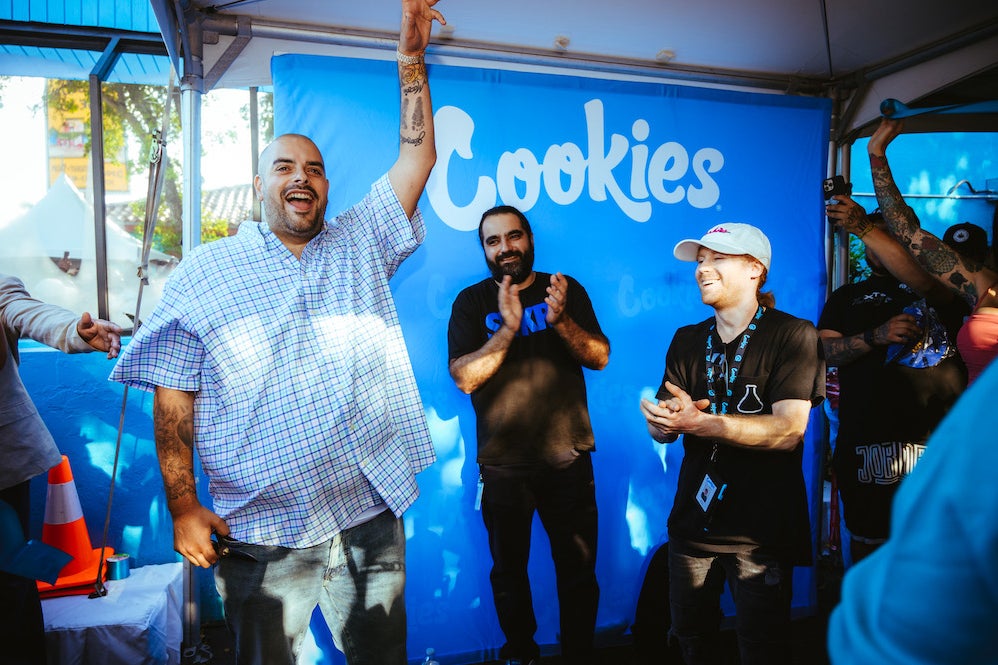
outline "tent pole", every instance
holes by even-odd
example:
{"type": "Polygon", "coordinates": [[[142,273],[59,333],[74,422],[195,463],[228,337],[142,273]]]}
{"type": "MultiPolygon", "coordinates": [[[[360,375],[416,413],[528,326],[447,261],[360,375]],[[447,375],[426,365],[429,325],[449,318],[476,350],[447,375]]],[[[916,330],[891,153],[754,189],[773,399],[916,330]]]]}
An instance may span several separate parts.
{"type": "MultiPolygon", "coordinates": [[[[255,176],[259,171],[259,153],[260,149],[259,144],[259,133],[258,88],[252,85],[249,89],[250,102],[249,100],[250,120],[251,148],[251,168],[250,181],[252,182],[255,176]]],[[[252,208],[252,219],[255,221],[261,221],[261,208],[259,199],[254,195],[252,198],[253,203],[252,208]]]]}
{"type": "MultiPolygon", "coordinates": [[[[187,257],[192,249],[201,243],[201,122],[202,98],[204,87],[200,26],[196,21],[187,26],[193,32],[189,51],[183,59],[184,72],[181,78],[181,118],[183,151],[182,206],[182,256],[187,257]]],[[[204,662],[200,632],[201,617],[200,570],[194,567],[185,559],[183,563],[183,625],[182,662],[189,663],[204,662]]]]}

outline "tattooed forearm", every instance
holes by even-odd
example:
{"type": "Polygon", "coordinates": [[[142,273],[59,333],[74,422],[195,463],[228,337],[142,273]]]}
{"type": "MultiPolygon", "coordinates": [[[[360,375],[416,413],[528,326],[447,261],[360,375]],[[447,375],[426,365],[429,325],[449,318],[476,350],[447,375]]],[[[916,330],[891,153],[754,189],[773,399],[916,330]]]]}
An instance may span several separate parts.
{"type": "Polygon", "coordinates": [[[402,88],[401,130],[400,137],[401,143],[416,146],[423,145],[426,134],[426,122],[423,93],[426,85],[426,75],[425,64],[421,62],[416,64],[400,66],[400,76],[402,88]]]}
{"type": "Polygon", "coordinates": [[[889,166],[884,162],[883,166],[871,165],[871,173],[878,204],[892,235],[905,244],[910,245],[915,232],[919,229],[919,222],[913,211],[904,201],[894,181],[889,166]]]}
{"type": "Polygon", "coordinates": [[[404,134],[400,134],[400,142],[403,143],[410,144],[414,146],[418,146],[422,145],[425,137],[425,132],[421,132],[419,135],[412,137],[407,136],[404,134]]]}
{"type": "Polygon", "coordinates": [[[193,398],[185,393],[180,393],[180,399],[157,392],[154,407],[154,424],[156,448],[168,503],[172,505],[183,499],[196,496],[193,465],[193,398]]]}
{"type": "Polygon", "coordinates": [[[402,91],[404,95],[418,94],[422,92],[427,80],[427,76],[424,62],[410,65],[400,65],[400,78],[402,87],[402,91]]]}
{"type": "Polygon", "coordinates": [[[821,338],[826,362],[829,366],[841,366],[846,365],[870,351],[869,347],[863,340],[863,335],[827,338],[821,338]]]}
{"type": "Polygon", "coordinates": [[[417,98],[415,104],[412,115],[411,125],[414,130],[422,130],[425,126],[425,121],[423,99],[421,98],[417,98]]]}
{"type": "Polygon", "coordinates": [[[403,101],[400,142],[416,146],[422,145],[426,134],[425,125],[424,107],[422,98],[416,98],[415,102],[410,105],[410,100],[404,98],[403,101]]]}

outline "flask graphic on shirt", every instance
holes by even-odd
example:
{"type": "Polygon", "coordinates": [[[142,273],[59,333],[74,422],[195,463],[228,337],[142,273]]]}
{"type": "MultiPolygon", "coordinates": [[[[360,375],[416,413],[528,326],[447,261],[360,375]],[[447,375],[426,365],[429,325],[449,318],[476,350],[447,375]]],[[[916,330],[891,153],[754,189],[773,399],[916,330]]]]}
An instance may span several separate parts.
{"type": "Polygon", "coordinates": [[[737,411],[740,413],[757,413],[761,412],[763,408],[763,404],[757,393],[757,386],[754,384],[749,384],[745,386],[745,392],[737,405],[737,411]]]}

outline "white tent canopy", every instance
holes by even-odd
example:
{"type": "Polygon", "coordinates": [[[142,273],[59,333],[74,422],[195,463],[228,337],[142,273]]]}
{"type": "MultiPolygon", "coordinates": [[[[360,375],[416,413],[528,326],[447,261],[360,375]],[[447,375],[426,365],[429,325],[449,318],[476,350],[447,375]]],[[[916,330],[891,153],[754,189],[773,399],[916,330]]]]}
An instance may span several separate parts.
{"type": "MultiPolygon", "coordinates": [[[[31,257],[67,258],[93,262],[95,255],[93,209],[76,186],[64,173],[56,181],[43,198],[21,216],[0,224],[0,258],[31,257]]],[[[107,223],[107,255],[109,260],[130,263],[137,267],[141,259],[142,242],[112,222],[107,223]]],[[[151,250],[149,260],[162,263],[176,263],[176,258],[157,250],[151,250]]]]}
{"type": "MultiPolygon", "coordinates": [[[[36,298],[78,311],[86,310],[96,314],[97,275],[93,208],[68,178],[63,174],[42,198],[29,210],[18,217],[0,222],[0,258],[4,272],[18,275],[36,298]]],[[[107,260],[110,310],[117,319],[121,313],[134,313],[139,285],[137,270],[141,262],[142,243],[113,222],[107,222],[107,260]]],[[[164,276],[177,264],[177,258],[153,249],[149,257],[151,275],[164,276]]],[[[145,290],[143,309],[147,313],[159,298],[162,285],[162,279],[153,281],[153,288],[145,290]]]]}

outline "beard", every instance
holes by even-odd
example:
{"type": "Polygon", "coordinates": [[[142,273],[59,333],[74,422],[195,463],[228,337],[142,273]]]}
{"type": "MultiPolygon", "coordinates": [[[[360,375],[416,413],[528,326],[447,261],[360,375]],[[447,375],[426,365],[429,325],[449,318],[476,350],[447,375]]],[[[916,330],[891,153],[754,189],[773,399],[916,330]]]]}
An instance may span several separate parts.
{"type": "Polygon", "coordinates": [[[305,189],[315,195],[316,205],[309,216],[305,217],[288,213],[284,205],[286,193],[282,192],[282,198],[278,200],[268,197],[264,199],[262,203],[264,219],[270,228],[275,234],[305,239],[311,239],[321,230],[324,222],[325,205],[320,205],[317,193],[309,187],[298,187],[294,189],[305,189]]]}
{"type": "Polygon", "coordinates": [[[520,284],[533,273],[534,253],[532,246],[525,252],[512,251],[497,255],[495,261],[486,259],[487,265],[493,277],[497,282],[501,282],[506,274],[511,276],[513,284],[520,284]],[[509,257],[517,257],[516,261],[506,263],[502,262],[509,257]]]}

